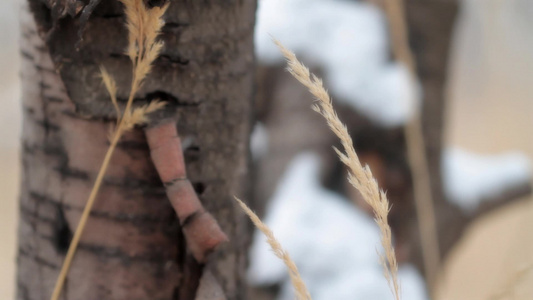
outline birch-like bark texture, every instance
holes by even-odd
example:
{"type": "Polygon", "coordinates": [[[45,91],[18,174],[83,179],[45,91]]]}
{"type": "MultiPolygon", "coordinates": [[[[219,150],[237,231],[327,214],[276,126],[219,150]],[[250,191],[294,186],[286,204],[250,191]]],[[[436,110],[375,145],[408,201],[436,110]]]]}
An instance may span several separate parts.
{"type": "MultiPolygon", "coordinates": [[[[246,218],[233,201],[233,194],[247,194],[243,184],[247,169],[247,152],[253,82],[253,46],[252,41],[255,0],[223,2],[171,1],[162,35],[166,46],[134,103],[139,106],[155,98],[168,102],[166,110],[157,117],[176,121],[182,140],[188,176],[205,208],[214,216],[230,240],[213,254],[205,265],[198,264],[188,251],[179,223],[151,160],[144,133],[139,128],[126,134],[117,147],[69,273],[62,299],[176,299],[191,300],[214,292],[202,289],[213,287],[227,299],[245,299],[243,278],[246,252],[250,233],[246,218]],[[201,274],[210,274],[203,281],[211,284],[200,284],[201,274]]],[[[112,104],[98,75],[99,65],[104,65],[117,81],[119,105],[124,105],[131,77],[131,66],[124,52],[127,41],[122,5],[113,0],[103,1],[96,7],[84,29],[83,40],[78,43],[79,15],[56,18],[43,0],[22,0],[21,30],[23,130],[22,143],[23,178],[21,183],[18,264],[17,299],[49,299],[71,237],[107,149],[109,128],[115,122],[112,104]]]]}

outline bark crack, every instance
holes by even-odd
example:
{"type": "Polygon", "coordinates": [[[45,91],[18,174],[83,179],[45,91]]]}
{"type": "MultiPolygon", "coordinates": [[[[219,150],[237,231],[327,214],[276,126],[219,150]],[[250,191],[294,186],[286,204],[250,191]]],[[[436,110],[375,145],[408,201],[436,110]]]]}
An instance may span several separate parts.
{"type": "Polygon", "coordinates": [[[59,254],[65,255],[72,239],[73,234],[65,217],[64,211],[62,205],[58,205],[57,208],[56,218],[54,224],[54,238],[53,236],[54,241],[53,243],[56,250],[59,254]]]}

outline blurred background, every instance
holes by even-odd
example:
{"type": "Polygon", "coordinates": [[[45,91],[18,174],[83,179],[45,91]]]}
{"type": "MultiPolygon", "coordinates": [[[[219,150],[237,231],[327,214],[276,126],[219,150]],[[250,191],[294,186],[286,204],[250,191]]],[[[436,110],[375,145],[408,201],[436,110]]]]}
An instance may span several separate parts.
{"type": "Polygon", "coordinates": [[[0,207],[0,267],[0,299],[14,299],[15,271],[15,258],[17,223],[17,208],[19,181],[19,139],[21,123],[20,100],[19,102],[20,88],[19,78],[18,25],[17,15],[18,7],[14,0],[0,1],[0,39],[1,43],[0,52],[0,98],[3,107],[0,111],[0,185],[1,194],[0,207]]]}
{"type": "MultiPolygon", "coordinates": [[[[311,96],[283,70],[283,60],[270,41],[269,33],[279,39],[323,78],[334,99],[341,119],[347,123],[363,161],[371,166],[380,184],[386,188],[393,204],[391,216],[405,300],[428,299],[420,271],[420,254],[413,237],[414,219],[412,181],[407,164],[402,126],[420,109],[420,102],[432,92],[422,90],[427,82],[411,82],[407,67],[392,58],[385,14],[378,1],[326,0],[259,0],[256,40],[258,63],[257,122],[254,127],[252,142],[254,190],[257,209],[296,261],[315,299],[391,299],[374,251],[379,245],[378,232],[367,209],[344,183],[345,171],[336,161],[330,146],[337,143],[324,125],[322,119],[310,110],[311,96]]],[[[530,229],[533,225],[533,204],[523,187],[531,181],[530,161],[533,157],[533,141],[530,137],[533,126],[533,86],[530,81],[533,77],[533,2],[529,0],[459,0],[459,11],[454,23],[449,50],[450,58],[443,73],[447,72],[444,104],[440,107],[443,118],[441,157],[443,195],[454,214],[465,215],[452,225],[464,232],[458,241],[450,244],[436,284],[434,299],[533,299],[533,256],[533,241],[530,229]],[[481,214],[478,210],[486,207],[488,212],[481,214]]],[[[1,78],[0,143],[0,299],[14,299],[18,183],[19,177],[20,94],[17,7],[16,0],[0,1],[1,78]]],[[[260,297],[275,294],[278,299],[292,299],[287,277],[282,264],[273,257],[258,234],[251,248],[249,280],[255,285],[264,287],[260,297]]],[[[432,47],[417,42],[417,33],[411,37],[415,55],[432,47]]],[[[434,35],[437,41],[448,32],[437,26],[434,35]]]]}

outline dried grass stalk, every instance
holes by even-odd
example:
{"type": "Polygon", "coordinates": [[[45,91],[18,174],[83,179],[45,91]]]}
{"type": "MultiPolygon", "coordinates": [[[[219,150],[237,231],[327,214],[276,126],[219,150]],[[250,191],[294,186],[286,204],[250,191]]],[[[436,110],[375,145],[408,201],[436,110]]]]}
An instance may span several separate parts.
{"type": "Polygon", "coordinates": [[[163,107],[163,103],[156,101],[136,109],[132,109],[133,98],[140,88],[143,80],[151,70],[152,63],[160,53],[163,43],[156,40],[163,25],[162,16],[169,5],[148,9],[142,0],[119,0],[124,4],[126,13],[129,43],[127,52],[132,62],[132,82],[129,96],[124,113],[120,113],[116,95],[116,83],[102,66],[101,75],[117,114],[117,128],[111,135],[111,142],[106,154],[75,232],[55,285],[51,300],[59,299],[66,277],[93,205],[114,151],[123,133],[133,127],[148,122],[147,114],[163,107]]]}
{"type": "Polygon", "coordinates": [[[362,195],[365,201],[373,208],[375,215],[375,220],[381,232],[381,242],[386,254],[380,254],[380,260],[384,269],[384,273],[393,294],[396,300],[400,300],[400,288],[397,276],[398,268],[394,249],[392,243],[391,229],[387,218],[389,211],[389,203],[384,192],[379,189],[377,182],[374,178],[368,166],[362,166],[354,149],[352,140],[345,125],[340,121],[332,105],[331,99],[324,87],[322,81],[308,70],[296,57],[294,53],[287,49],[278,41],[274,40],[275,43],[279,48],[287,60],[288,66],[288,71],[301,83],[308,88],[311,94],[316,98],[317,102],[313,105],[313,109],[325,118],[329,127],[339,138],[345,151],[343,152],[334,148],[340,159],[349,169],[349,173],[348,180],[362,195]]]}
{"type": "Polygon", "coordinates": [[[163,108],[166,104],[165,102],[157,101],[157,100],[136,108],[132,110],[126,111],[124,117],[123,131],[131,130],[134,126],[148,123],[149,121],[148,115],[154,112],[163,108]]]}
{"type": "Polygon", "coordinates": [[[117,126],[121,116],[121,114],[116,95],[117,91],[116,81],[111,76],[103,66],[101,66],[100,69],[101,77],[104,84],[109,94],[116,113],[117,119],[117,126]]]}
{"type": "Polygon", "coordinates": [[[269,227],[260,220],[260,219],[246,204],[236,197],[235,199],[257,228],[267,237],[267,241],[275,255],[279,258],[284,262],[288,269],[292,284],[295,290],[296,294],[296,299],[301,300],[310,300],[312,299],[303,280],[300,275],[298,271],[297,267],[287,251],[284,250],[279,242],[275,237],[273,233],[269,227]]]}
{"type": "MultiPolygon", "coordinates": [[[[422,122],[420,113],[417,109],[415,115],[407,123],[404,128],[407,146],[408,160],[411,171],[413,175],[413,185],[415,206],[418,218],[418,224],[426,279],[429,290],[433,293],[440,266],[440,251],[439,246],[437,224],[431,188],[430,175],[422,127],[422,122]]],[[[392,43],[392,47],[393,53],[396,59],[407,67],[413,81],[416,80],[416,66],[414,58],[408,43],[408,33],[405,15],[405,10],[403,0],[384,0],[383,6],[387,16],[392,43]]]]}

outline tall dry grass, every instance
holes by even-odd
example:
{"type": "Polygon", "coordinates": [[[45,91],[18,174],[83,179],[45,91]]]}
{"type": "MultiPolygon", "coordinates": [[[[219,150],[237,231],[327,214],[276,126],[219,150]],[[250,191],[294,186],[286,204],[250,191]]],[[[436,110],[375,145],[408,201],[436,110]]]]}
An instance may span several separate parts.
{"type": "Polygon", "coordinates": [[[325,118],[329,127],[337,136],[341,141],[344,151],[334,148],[340,159],[349,168],[349,173],[348,180],[361,194],[366,202],[373,208],[375,215],[375,220],[381,232],[381,243],[384,249],[384,254],[380,254],[380,260],[384,269],[384,275],[396,300],[400,300],[400,286],[397,275],[398,271],[398,266],[392,241],[391,229],[387,219],[390,207],[385,193],[379,189],[377,182],[368,166],[362,166],[354,149],[352,140],[345,125],[339,119],[332,105],[332,101],[324,87],[321,79],[310,73],[309,69],[299,61],[294,53],[287,49],[278,41],[274,40],[277,45],[286,59],[288,64],[288,71],[301,83],[308,88],[310,92],[316,99],[313,109],[325,118]]]}
{"type": "Polygon", "coordinates": [[[310,294],[298,270],[296,265],[286,250],[284,250],[282,246],[276,238],[270,228],[260,220],[260,219],[246,204],[236,197],[235,199],[257,228],[267,237],[267,241],[275,255],[284,262],[288,269],[292,285],[295,290],[297,300],[311,300],[310,294]]]}
{"type": "MultiPolygon", "coordinates": [[[[418,218],[418,226],[421,242],[422,254],[427,284],[430,291],[433,294],[440,266],[440,250],[439,246],[437,224],[433,199],[431,188],[430,175],[421,120],[420,111],[417,106],[414,116],[406,123],[404,130],[407,147],[408,161],[412,174],[415,206],[418,218]]],[[[403,0],[381,0],[381,4],[387,16],[389,28],[392,50],[396,60],[404,64],[408,69],[412,80],[415,81],[417,77],[415,60],[409,45],[407,23],[405,13],[405,9],[403,0]]],[[[413,105],[416,105],[416,101],[412,101],[413,105]]]]}
{"type": "Polygon", "coordinates": [[[168,7],[168,4],[162,7],[147,8],[142,0],[120,0],[124,5],[127,22],[128,36],[128,44],[127,53],[132,63],[132,79],[129,96],[125,109],[122,114],[116,99],[116,83],[110,74],[102,67],[101,72],[102,79],[108,91],[117,115],[117,124],[115,130],[111,132],[110,137],[111,142],[103,161],[73,237],[52,294],[51,300],[58,300],[62,291],[66,277],[79,243],[81,237],[110,161],[116,147],[124,132],[148,121],[147,114],[163,107],[164,103],[155,101],[147,105],[136,108],[132,108],[133,99],[142,85],[144,78],[149,74],[153,62],[159,54],[163,46],[162,42],[156,40],[164,23],[162,17],[168,7]]]}

